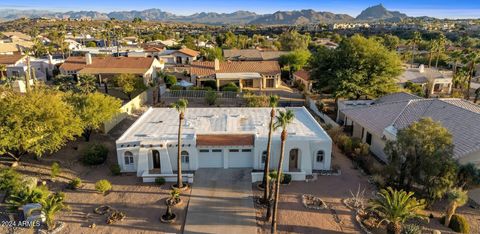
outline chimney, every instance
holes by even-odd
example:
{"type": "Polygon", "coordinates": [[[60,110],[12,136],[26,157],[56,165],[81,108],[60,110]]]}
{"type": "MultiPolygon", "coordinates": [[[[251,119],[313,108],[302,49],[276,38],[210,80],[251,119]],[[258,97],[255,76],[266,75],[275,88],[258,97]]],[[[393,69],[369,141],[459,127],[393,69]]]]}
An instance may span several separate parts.
{"type": "Polygon", "coordinates": [[[215,71],[219,71],[220,69],[220,63],[218,59],[215,59],[214,62],[214,67],[215,71]]]}
{"type": "Polygon", "coordinates": [[[425,69],[423,64],[422,63],[419,67],[419,71],[420,73],[424,73],[425,69]]]}
{"type": "Polygon", "coordinates": [[[92,64],[92,57],[90,53],[86,53],[85,56],[87,66],[88,65],[92,64]]]}

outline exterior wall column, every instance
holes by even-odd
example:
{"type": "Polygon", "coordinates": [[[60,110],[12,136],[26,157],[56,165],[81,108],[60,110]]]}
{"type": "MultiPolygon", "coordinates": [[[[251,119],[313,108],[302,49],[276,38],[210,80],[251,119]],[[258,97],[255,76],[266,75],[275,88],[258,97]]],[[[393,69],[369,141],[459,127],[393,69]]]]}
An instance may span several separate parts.
{"type": "Polygon", "coordinates": [[[243,84],[241,79],[239,79],[238,81],[239,83],[239,85],[240,93],[243,89],[243,84]]]}
{"type": "Polygon", "coordinates": [[[217,91],[220,91],[220,80],[219,80],[215,77],[216,84],[217,88],[217,91]]]}
{"type": "Polygon", "coordinates": [[[137,176],[139,176],[140,177],[144,172],[149,170],[148,159],[148,150],[140,147],[138,155],[137,168],[137,176]]]}
{"type": "Polygon", "coordinates": [[[227,169],[229,164],[229,149],[224,149],[223,152],[223,163],[224,165],[223,164],[224,169],[227,169]]]}

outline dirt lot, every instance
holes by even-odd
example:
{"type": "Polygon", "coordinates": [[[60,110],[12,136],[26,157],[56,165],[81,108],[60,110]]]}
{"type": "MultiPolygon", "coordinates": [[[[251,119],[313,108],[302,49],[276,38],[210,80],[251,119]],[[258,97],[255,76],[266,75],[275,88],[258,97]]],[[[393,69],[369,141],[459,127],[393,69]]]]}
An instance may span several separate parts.
{"type": "MultiPolygon", "coordinates": [[[[166,209],[165,200],[169,195],[171,183],[161,186],[151,183],[143,183],[133,174],[117,176],[112,176],[109,167],[117,162],[114,141],[135,119],[131,119],[123,122],[121,127],[113,130],[109,135],[96,134],[92,135],[91,143],[103,143],[109,148],[108,162],[98,166],[85,166],[79,161],[81,152],[88,144],[82,139],[72,142],[53,155],[44,157],[37,161],[31,157],[25,156],[17,169],[20,173],[33,176],[46,181],[50,191],[63,191],[66,195],[66,202],[72,210],[63,212],[57,215],[57,220],[66,222],[66,227],[59,233],[154,233],[163,232],[180,233],[185,216],[190,192],[189,190],[182,194],[183,203],[173,210],[177,217],[177,222],[173,224],[164,224],[159,221],[160,216],[164,214],[166,209]],[[107,216],[96,215],[92,210],[101,205],[108,205],[118,210],[126,213],[126,217],[123,221],[110,225],[106,224],[107,216]],[[97,193],[94,188],[94,183],[102,178],[110,181],[113,187],[112,191],[105,196],[97,193]],[[58,162],[62,169],[62,173],[54,182],[50,182],[50,165],[54,162],[58,162]],[[66,189],[67,182],[76,177],[82,178],[84,186],[76,191],[66,189]],[[94,229],[88,227],[93,223],[97,224],[94,229]]],[[[7,233],[6,230],[0,229],[0,233],[7,233]]],[[[27,233],[32,231],[24,230],[22,232],[27,233]]]]}

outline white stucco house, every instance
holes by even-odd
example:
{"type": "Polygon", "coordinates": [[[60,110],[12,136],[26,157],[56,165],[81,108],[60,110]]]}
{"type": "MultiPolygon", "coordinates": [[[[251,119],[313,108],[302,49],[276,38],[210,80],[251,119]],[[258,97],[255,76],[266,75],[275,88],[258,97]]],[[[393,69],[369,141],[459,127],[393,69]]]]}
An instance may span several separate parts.
{"type": "MultiPolygon", "coordinates": [[[[252,168],[252,181],[258,181],[262,179],[262,171],[266,154],[270,108],[189,108],[186,112],[182,135],[182,169],[184,180],[193,181],[192,172],[200,168],[252,168]]],[[[117,157],[122,172],[134,172],[146,182],[150,182],[159,177],[163,177],[170,181],[175,181],[177,162],[177,146],[178,114],[176,110],[171,108],[150,108],[116,141],[117,157]]],[[[283,170],[287,173],[292,175],[292,180],[303,180],[317,170],[329,170],[331,165],[332,140],[307,110],[303,107],[297,108],[287,108],[295,112],[295,118],[293,122],[288,128],[288,138],[286,142],[284,164],[283,170]]],[[[280,129],[273,133],[271,166],[273,170],[278,164],[280,149],[280,129]]]]}

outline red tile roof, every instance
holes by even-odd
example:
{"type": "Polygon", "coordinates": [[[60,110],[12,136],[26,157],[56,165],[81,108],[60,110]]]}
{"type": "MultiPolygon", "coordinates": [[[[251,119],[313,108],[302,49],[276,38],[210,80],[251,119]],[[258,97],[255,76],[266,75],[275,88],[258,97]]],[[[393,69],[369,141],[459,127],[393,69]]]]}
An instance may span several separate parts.
{"type": "Polygon", "coordinates": [[[24,57],[25,57],[25,55],[17,54],[15,55],[0,55],[0,64],[5,65],[11,65],[16,63],[24,57]]]}
{"type": "Polygon", "coordinates": [[[255,72],[266,75],[273,75],[277,74],[281,72],[280,67],[277,61],[234,61],[220,62],[220,69],[215,72],[214,66],[214,62],[210,61],[204,61],[202,62],[193,62],[191,65],[191,74],[201,76],[205,76],[212,75],[216,73],[236,73],[255,72]]]}
{"type": "Polygon", "coordinates": [[[183,48],[177,51],[178,52],[179,52],[192,57],[197,57],[200,53],[200,52],[187,48],[183,48]]]}
{"type": "Polygon", "coordinates": [[[294,76],[300,77],[299,78],[304,80],[306,81],[309,81],[310,79],[310,73],[308,71],[302,70],[300,70],[296,72],[295,71],[294,76]]]}
{"type": "Polygon", "coordinates": [[[244,134],[234,134],[230,135],[224,134],[220,134],[222,135],[197,135],[197,146],[252,146],[254,143],[254,135],[244,134]]]}
{"type": "Polygon", "coordinates": [[[80,73],[143,73],[147,71],[151,66],[155,58],[141,57],[92,57],[92,64],[86,65],[85,57],[69,57],[65,62],[60,68],[67,70],[72,70],[77,71],[84,70],[80,73]]]}

